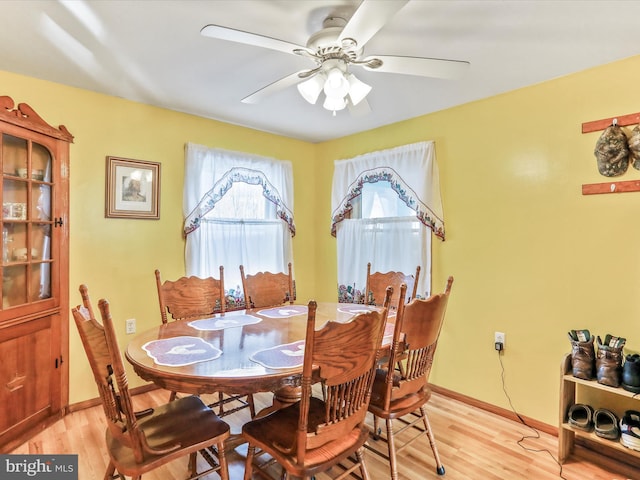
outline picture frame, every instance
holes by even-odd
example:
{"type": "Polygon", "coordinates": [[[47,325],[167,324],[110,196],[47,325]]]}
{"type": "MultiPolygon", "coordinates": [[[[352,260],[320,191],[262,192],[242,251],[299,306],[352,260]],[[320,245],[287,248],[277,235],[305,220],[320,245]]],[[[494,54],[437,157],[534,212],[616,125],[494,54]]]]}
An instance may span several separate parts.
{"type": "Polygon", "coordinates": [[[159,207],[160,201],[160,184],[161,164],[157,162],[146,161],[112,156],[106,156],[106,185],[105,218],[160,219],[159,207]]]}

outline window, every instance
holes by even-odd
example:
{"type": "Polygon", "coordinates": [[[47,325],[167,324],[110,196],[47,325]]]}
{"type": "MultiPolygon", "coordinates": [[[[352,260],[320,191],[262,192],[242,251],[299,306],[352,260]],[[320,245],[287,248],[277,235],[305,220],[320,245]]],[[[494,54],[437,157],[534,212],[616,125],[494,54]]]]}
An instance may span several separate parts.
{"type": "Polygon", "coordinates": [[[233,221],[244,220],[259,220],[276,219],[275,205],[267,200],[263,194],[262,185],[253,185],[241,182],[234,182],[230,188],[218,202],[215,208],[208,213],[206,217],[212,219],[233,221]]]}
{"type": "Polygon", "coordinates": [[[366,282],[366,265],[371,261],[373,271],[400,271],[411,275],[419,264],[422,272],[418,284],[417,294],[424,297],[430,295],[431,251],[431,231],[443,238],[444,234],[437,167],[434,155],[433,142],[424,142],[335,162],[332,198],[333,215],[332,232],[337,238],[338,284],[338,300],[345,302],[360,301],[366,282]]]}
{"type": "Polygon", "coordinates": [[[374,218],[405,217],[415,217],[415,212],[401,200],[398,196],[392,189],[389,181],[382,181],[374,183],[367,183],[362,186],[361,194],[353,202],[353,209],[349,218],[365,218],[369,219],[374,218]]]}
{"type": "Polygon", "coordinates": [[[224,278],[228,301],[232,304],[243,301],[239,265],[244,265],[246,273],[253,274],[262,271],[284,272],[292,258],[292,245],[291,238],[295,232],[292,211],[293,186],[291,163],[188,144],[185,180],[185,230],[187,241],[185,257],[186,274],[202,277],[219,276],[219,265],[224,265],[224,278]]]}

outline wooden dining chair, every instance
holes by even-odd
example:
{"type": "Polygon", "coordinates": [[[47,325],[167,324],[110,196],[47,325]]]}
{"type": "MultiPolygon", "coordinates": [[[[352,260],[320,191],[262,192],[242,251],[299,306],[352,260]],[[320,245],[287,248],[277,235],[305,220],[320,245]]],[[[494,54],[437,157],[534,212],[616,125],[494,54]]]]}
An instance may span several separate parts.
{"type": "Polygon", "coordinates": [[[138,413],[134,412],[121,353],[118,344],[108,302],[104,299],[99,301],[102,325],[91,315],[92,310],[86,285],[80,285],[80,291],[84,303],[71,310],[94,376],[107,421],[106,444],[109,456],[109,463],[104,478],[122,478],[129,475],[136,480],[148,472],[184,456],[189,456],[189,479],[195,479],[216,471],[222,480],[229,479],[224,443],[229,436],[229,426],[197,397],[189,396],[138,413]],[[210,467],[206,472],[197,472],[196,456],[199,451],[210,467]]]}
{"type": "Polygon", "coordinates": [[[159,270],[155,270],[156,281],[162,321],[167,324],[169,314],[175,320],[189,320],[210,317],[217,313],[224,313],[226,309],[224,286],[224,267],[219,266],[220,278],[216,279],[212,277],[200,278],[195,276],[181,277],[174,281],[169,280],[162,282],[159,270]]]}
{"type": "Polygon", "coordinates": [[[293,477],[307,479],[338,464],[346,470],[336,478],[344,478],[359,469],[363,480],[369,478],[364,461],[363,446],[368,436],[368,429],[364,423],[375,373],[376,361],[381,344],[391,294],[389,290],[382,312],[374,311],[358,314],[346,323],[330,321],[316,331],[315,316],[317,306],[315,301],[309,302],[301,386],[302,396],[299,402],[249,422],[243,426],[242,433],[249,445],[245,466],[244,480],[251,480],[257,453],[255,449],[267,454],[284,469],[286,478],[293,477]],[[312,389],[312,384],[317,382],[321,388],[312,389]],[[350,465],[344,465],[345,460],[353,459],[350,465]]]}
{"type": "Polygon", "coordinates": [[[416,297],[418,283],[421,267],[417,265],[415,275],[408,275],[404,273],[392,271],[384,273],[378,272],[371,273],[371,263],[367,263],[367,271],[364,303],[372,305],[382,305],[387,286],[392,286],[394,291],[391,301],[391,307],[395,308],[400,297],[400,286],[404,283],[408,286],[407,290],[411,295],[407,297],[403,293],[406,303],[416,297]]]}
{"type": "MultiPolygon", "coordinates": [[[[170,315],[173,320],[191,320],[211,317],[218,313],[224,313],[226,309],[224,286],[224,267],[219,266],[220,278],[216,279],[212,277],[200,278],[195,276],[181,277],[174,281],[162,281],[160,271],[156,269],[155,274],[162,321],[166,324],[170,315]]],[[[252,419],[255,415],[254,399],[252,395],[241,396],[229,395],[219,392],[217,401],[208,406],[217,409],[219,417],[223,417],[249,407],[252,419]],[[227,408],[231,403],[235,405],[231,408],[227,408]]],[[[177,392],[171,391],[170,400],[176,398],[177,392]]]]}
{"type": "Polygon", "coordinates": [[[244,266],[240,265],[240,271],[245,300],[246,308],[257,308],[275,306],[281,305],[285,303],[294,303],[296,297],[295,290],[295,286],[292,274],[292,266],[289,262],[287,273],[260,272],[253,275],[245,275],[244,266]]]}
{"type": "MultiPolygon", "coordinates": [[[[396,454],[425,433],[433,453],[436,465],[436,471],[440,476],[445,473],[424,405],[429,401],[431,393],[427,384],[454,277],[449,277],[444,293],[431,296],[427,299],[415,299],[406,305],[402,300],[398,304],[394,333],[388,364],[385,368],[377,370],[369,410],[374,416],[373,440],[386,440],[387,451],[383,452],[369,444],[368,448],[389,461],[392,480],[397,480],[398,476],[396,454]],[[381,431],[378,426],[379,417],[386,421],[386,439],[380,436],[381,431]],[[402,438],[408,439],[400,446],[396,446],[396,436],[409,429],[409,433],[402,438]],[[393,419],[403,424],[394,432],[393,419]],[[413,437],[407,438],[411,429],[415,429],[413,437]]],[[[407,287],[404,283],[401,287],[400,298],[404,296],[407,287]]]]}

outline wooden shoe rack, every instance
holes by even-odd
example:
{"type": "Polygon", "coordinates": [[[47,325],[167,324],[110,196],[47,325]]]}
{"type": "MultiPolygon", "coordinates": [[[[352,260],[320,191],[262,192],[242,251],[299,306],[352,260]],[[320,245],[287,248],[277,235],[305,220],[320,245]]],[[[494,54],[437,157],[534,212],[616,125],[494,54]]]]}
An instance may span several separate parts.
{"type": "MultiPolygon", "coordinates": [[[[636,402],[634,409],[640,410],[640,396],[625,390],[621,387],[617,388],[600,384],[595,380],[584,380],[572,376],[571,355],[567,354],[563,359],[561,367],[560,396],[558,440],[558,460],[562,464],[573,451],[576,438],[582,438],[599,447],[602,445],[616,452],[616,458],[623,454],[627,462],[636,465],[640,462],[640,452],[627,448],[617,441],[602,438],[597,436],[593,431],[589,432],[574,428],[568,422],[567,415],[571,406],[578,402],[578,389],[592,389],[596,392],[584,392],[612,397],[608,398],[609,402],[622,405],[620,411],[614,409],[614,413],[621,418],[629,402],[636,402]]],[[[592,405],[595,410],[598,406],[592,405]]]]}

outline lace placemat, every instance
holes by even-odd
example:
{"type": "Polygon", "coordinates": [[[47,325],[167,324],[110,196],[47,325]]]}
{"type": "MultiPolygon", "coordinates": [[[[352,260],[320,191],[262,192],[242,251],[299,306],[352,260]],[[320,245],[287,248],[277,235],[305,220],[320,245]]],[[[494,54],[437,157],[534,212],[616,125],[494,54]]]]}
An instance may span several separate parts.
{"type": "Polygon", "coordinates": [[[362,304],[345,304],[338,307],[338,311],[344,313],[348,313],[354,315],[361,313],[365,313],[374,310],[376,307],[362,304]]]}
{"type": "Polygon", "coordinates": [[[263,320],[252,315],[242,314],[237,315],[230,315],[218,316],[210,318],[191,321],[187,324],[197,330],[206,331],[212,331],[248,325],[257,324],[263,320]]]}
{"type": "MultiPolygon", "coordinates": [[[[305,341],[301,340],[294,342],[275,346],[267,349],[260,350],[249,356],[251,360],[269,369],[289,369],[303,366],[305,341]]],[[[392,342],[395,325],[389,323],[385,325],[383,337],[382,345],[388,345],[392,342]]]]}
{"type": "MultiPolygon", "coordinates": [[[[360,304],[346,304],[338,307],[338,311],[343,313],[347,313],[352,315],[356,315],[360,313],[365,313],[373,310],[377,307],[368,305],[360,304]]],[[[396,311],[389,309],[387,317],[391,318],[396,316],[396,311]]]]}
{"type": "Polygon", "coordinates": [[[146,343],[142,347],[146,352],[158,365],[178,367],[216,359],[222,354],[221,350],[202,339],[203,338],[188,336],[181,336],[166,339],[154,340],[146,343]]]}
{"type": "Polygon", "coordinates": [[[284,344],[258,351],[251,355],[250,359],[255,362],[269,369],[289,369],[303,366],[305,340],[301,340],[295,342],[284,344]]]}
{"type": "Polygon", "coordinates": [[[392,343],[395,326],[396,325],[392,323],[388,323],[385,325],[385,329],[383,335],[382,345],[384,346],[389,345],[392,343]]]}
{"type": "Polygon", "coordinates": [[[269,318],[286,318],[294,316],[303,315],[307,315],[308,311],[308,307],[304,305],[288,305],[286,306],[282,306],[269,308],[261,310],[258,313],[269,318]]]}

